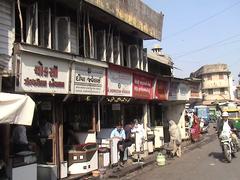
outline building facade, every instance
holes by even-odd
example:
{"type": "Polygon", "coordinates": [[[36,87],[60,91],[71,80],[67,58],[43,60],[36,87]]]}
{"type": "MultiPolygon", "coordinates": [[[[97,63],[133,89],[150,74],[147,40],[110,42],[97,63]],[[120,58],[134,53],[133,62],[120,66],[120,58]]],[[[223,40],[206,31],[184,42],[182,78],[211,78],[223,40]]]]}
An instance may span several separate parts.
{"type": "Polygon", "coordinates": [[[210,104],[215,101],[227,101],[232,100],[234,99],[233,94],[233,87],[231,73],[228,68],[226,64],[214,64],[210,65],[205,65],[201,67],[201,68],[194,72],[189,75],[192,77],[201,79],[201,85],[203,98],[203,102],[209,104],[210,104]]]}
{"type": "MultiPolygon", "coordinates": [[[[100,135],[110,131],[120,122],[124,124],[130,123],[133,119],[137,119],[144,124],[144,128],[147,129],[147,123],[150,119],[149,110],[149,105],[155,96],[163,97],[167,96],[166,91],[156,91],[156,87],[162,87],[160,80],[156,80],[156,76],[148,71],[148,64],[147,55],[143,48],[143,40],[152,39],[161,40],[163,14],[156,12],[139,0],[127,1],[113,1],[103,0],[99,1],[87,0],[56,0],[30,1],[26,0],[14,1],[0,0],[0,20],[0,36],[4,41],[0,41],[0,63],[2,91],[11,93],[28,94],[34,101],[36,106],[32,124],[27,130],[28,140],[37,147],[37,163],[40,170],[45,168],[52,169],[55,174],[55,178],[63,178],[68,175],[83,174],[98,168],[97,146],[103,142],[100,135]],[[46,143],[41,143],[38,131],[44,121],[51,123],[50,134],[45,139],[46,143]],[[87,152],[85,146],[89,146],[92,150],[87,152]]],[[[6,153],[13,155],[10,149],[6,148],[6,153]]],[[[9,134],[3,139],[10,139],[9,134]]],[[[10,160],[5,163],[10,166],[10,160]]],[[[10,133],[14,127],[10,126],[10,133]]],[[[163,88],[168,88],[167,83],[163,88]]],[[[143,149],[147,151],[147,147],[143,149]]]]}

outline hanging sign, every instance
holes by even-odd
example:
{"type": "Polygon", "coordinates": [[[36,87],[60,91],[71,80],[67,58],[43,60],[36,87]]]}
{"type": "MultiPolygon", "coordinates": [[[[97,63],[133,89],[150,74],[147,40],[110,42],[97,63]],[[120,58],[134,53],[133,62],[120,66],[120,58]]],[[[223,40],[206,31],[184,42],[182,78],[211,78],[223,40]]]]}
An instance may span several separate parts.
{"type": "Polygon", "coordinates": [[[133,76],[133,97],[145,99],[152,99],[153,92],[152,88],[153,84],[153,80],[150,78],[143,76],[135,74],[133,76]]]}
{"type": "Polygon", "coordinates": [[[79,64],[74,64],[73,69],[72,82],[72,90],[73,94],[79,94],[98,95],[105,95],[106,82],[105,69],[101,67],[97,67],[89,65],[79,64]]]}
{"type": "Polygon", "coordinates": [[[132,75],[131,73],[123,72],[119,71],[121,70],[116,70],[108,69],[107,78],[107,95],[112,96],[132,96],[132,75]]]}

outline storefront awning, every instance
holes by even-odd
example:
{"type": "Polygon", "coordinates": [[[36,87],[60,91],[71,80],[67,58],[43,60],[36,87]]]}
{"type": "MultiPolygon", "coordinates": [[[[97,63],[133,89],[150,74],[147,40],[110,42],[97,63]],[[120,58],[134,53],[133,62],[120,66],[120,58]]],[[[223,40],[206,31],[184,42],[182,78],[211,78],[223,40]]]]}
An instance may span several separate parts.
{"type": "Polygon", "coordinates": [[[4,93],[0,92],[0,124],[6,123],[13,124],[18,124],[31,126],[33,117],[35,104],[34,102],[30,97],[26,95],[12,94],[8,93],[4,93]]]}

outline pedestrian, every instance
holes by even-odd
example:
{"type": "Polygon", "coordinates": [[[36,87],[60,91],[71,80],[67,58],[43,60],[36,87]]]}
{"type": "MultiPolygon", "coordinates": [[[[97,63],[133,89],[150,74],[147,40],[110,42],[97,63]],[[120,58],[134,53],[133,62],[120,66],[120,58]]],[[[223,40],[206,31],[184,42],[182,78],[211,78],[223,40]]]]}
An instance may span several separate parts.
{"type": "Polygon", "coordinates": [[[176,156],[181,157],[181,142],[182,142],[180,129],[173,120],[170,120],[169,123],[169,127],[170,139],[170,143],[173,147],[172,154],[173,156],[178,155],[176,156]]]}

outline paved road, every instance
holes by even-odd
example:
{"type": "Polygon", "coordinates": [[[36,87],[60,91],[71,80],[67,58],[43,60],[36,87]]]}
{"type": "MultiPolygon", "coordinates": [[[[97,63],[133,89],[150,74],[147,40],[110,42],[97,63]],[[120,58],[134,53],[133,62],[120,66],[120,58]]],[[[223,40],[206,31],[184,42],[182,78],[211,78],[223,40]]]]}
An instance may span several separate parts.
{"type": "Polygon", "coordinates": [[[192,151],[185,154],[180,159],[176,159],[172,161],[167,165],[163,167],[158,167],[154,165],[147,167],[144,170],[140,171],[133,177],[133,175],[130,177],[126,177],[123,179],[146,180],[205,180],[240,180],[240,153],[237,154],[238,157],[233,159],[231,163],[227,163],[223,157],[219,143],[217,139],[212,142],[208,144],[198,147],[192,151]]]}

